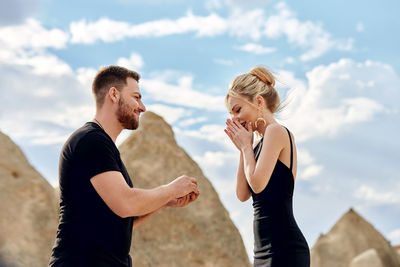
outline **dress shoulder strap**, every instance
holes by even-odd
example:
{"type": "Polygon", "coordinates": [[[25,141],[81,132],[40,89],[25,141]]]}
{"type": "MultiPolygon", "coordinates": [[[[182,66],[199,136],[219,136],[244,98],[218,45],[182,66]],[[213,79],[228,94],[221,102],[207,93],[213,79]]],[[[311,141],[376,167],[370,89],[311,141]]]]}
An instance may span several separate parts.
{"type": "Polygon", "coordinates": [[[290,150],[291,148],[290,153],[290,169],[292,172],[293,158],[293,150],[292,139],[290,133],[290,132],[285,126],[285,128],[287,131],[289,136],[290,144],[290,150]]]}

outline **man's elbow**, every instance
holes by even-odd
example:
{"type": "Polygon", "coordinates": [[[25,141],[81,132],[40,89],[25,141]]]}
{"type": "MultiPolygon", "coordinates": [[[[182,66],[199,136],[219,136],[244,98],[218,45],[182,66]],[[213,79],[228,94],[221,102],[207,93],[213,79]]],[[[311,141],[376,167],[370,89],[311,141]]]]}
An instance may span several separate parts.
{"type": "Polygon", "coordinates": [[[115,214],[122,218],[125,218],[142,215],[140,213],[141,208],[139,204],[133,205],[131,204],[133,203],[137,203],[137,202],[134,198],[133,200],[131,195],[124,195],[120,200],[118,204],[112,210],[115,214]]]}
{"type": "Polygon", "coordinates": [[[119,213],[115,212],[119,217],[124,218],[131,217],[135,217],[142,216],[148,213],[144,208],[145,207],[138,204],[134,205],[124,204],[123,207],[122,205],[118,211],[118,212],[119,213]]]}
{"type": "Polygon", "coordinates": [[[131,207],[124,203],[120,203],[120,204],[110,208],[113,212],[113,213],[122,218],[125,218],[135,216],[135,210],[131,207]]]}
{"type": "Polygon", "coordinates": [[[130,213],[127,208],[120,207],[118,208],[112,209],[113,213],[120,217],[123,218],[131,217],[130,213]]]}

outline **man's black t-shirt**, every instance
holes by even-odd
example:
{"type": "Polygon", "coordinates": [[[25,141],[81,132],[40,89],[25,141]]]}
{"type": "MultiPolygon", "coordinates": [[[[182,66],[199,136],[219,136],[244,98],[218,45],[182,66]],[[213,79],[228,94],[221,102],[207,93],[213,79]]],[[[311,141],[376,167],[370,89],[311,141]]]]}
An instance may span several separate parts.
{"type": "Polygon", "coordinates": [[[133,187],[130,177],[120,157],[119,151],[110,137],[100,126],[93,122],[89,122],[72,134],[65,144],[61,152],[59,168],[60,196],[60,220],[55,243],[50,260],[50,266],[129,266],[129,255],[134,217],[122,218],[111,211],[95,190],[90,181],[93,176],[108,171],[120,171],[128,185],[133,187]]]}

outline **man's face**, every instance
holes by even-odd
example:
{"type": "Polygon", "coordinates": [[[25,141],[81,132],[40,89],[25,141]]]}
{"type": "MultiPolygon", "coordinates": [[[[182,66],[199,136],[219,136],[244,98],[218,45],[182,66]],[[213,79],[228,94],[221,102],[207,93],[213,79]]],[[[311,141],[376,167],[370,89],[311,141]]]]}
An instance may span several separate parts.
{"type": "Polygon", "coordinates": [[[138,84],[136,80],[128,76],[127,81],[127,85],[122,89],[118,103],[118,108],[116,112],[117,118],[121,124],[125,129],[134,130],[138,128],[139,124],[139,119],[140,113],[145,111],[146,109],[144,105],[141,100],[141,96],[138,84]]]}

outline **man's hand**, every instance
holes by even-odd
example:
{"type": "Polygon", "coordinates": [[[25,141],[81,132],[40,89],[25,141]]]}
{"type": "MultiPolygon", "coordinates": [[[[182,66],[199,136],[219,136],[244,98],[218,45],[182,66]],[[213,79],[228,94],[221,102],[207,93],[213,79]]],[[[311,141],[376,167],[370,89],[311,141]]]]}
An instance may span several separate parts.
{"type": "Polygon", "coordinates": [[[168,184],[168,187],[170,187],[172,191],[172,196],[176,199],[187,196],[188,194],[193,192],[196,195],[200,194],[199,193],[197,181],[195,178],[189,177],[185,175],[184,175],[175,179],[175,180],[168,184]]]}
{"type": "Polygon", "coordinates": [[[174,207],[183,207],[194,201],[198,198],[199,194],[195,194],[193,191],[185,196],[178,198],[174,199],[167,203],[167,206],[174,207]]]}

